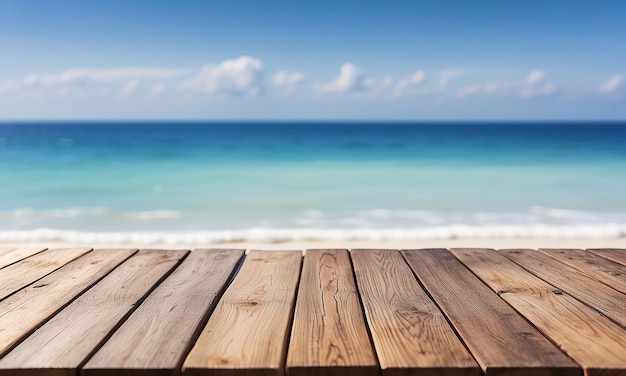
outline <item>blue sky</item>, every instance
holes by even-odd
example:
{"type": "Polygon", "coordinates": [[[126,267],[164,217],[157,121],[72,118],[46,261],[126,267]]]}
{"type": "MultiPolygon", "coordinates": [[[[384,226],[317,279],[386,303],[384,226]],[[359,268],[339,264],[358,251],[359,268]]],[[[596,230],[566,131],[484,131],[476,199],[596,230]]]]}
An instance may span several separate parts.
{"type": "Polygon", "coordinates": [[[0,119],[516,119],[626,119],[626,3],[622,1],[366,1],[217,1],[46,1],[0,0],[0,119]]]}

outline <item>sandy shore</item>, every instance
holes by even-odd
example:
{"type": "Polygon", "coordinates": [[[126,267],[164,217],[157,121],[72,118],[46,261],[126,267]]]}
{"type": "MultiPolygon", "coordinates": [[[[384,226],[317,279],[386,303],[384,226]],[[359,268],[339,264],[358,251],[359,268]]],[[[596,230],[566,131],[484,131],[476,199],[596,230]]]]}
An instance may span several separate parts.
{"type": "Polygon", "coordinates": [[[105,243],[95,244],[55,243],[0,243],[0,248],[36,247],[55,248],[83,247],[104,248],[131,248],[176,249],[221,248],[270,250],[299,250],[321,248],[345,248],[349,249],[362,248],[395,249],[444,248],[455,248],[470,247],[503,249],[504,248],[601,248],[626,248],[626,238],[602,239],[569,239],[539,238],[523,239],[501,238],[483,238],[479,239],[452,239],[430,240],[411,240],[403,241],[399,240],[361,241],[337,241],[333,240],[323,241],[302,241],[278,243],[245,242],[237,243],[203,244],[110,244],[105,243]]]}

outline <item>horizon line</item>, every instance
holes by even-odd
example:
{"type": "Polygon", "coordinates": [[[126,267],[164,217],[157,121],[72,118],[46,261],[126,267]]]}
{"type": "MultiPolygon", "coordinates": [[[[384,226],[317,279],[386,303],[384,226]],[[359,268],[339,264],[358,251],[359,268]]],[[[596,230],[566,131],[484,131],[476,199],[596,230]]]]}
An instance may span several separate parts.
{"type": "Polygon", "coordinates": [[[137,118],[129,119],[120,118],[100,119],[81,118],[59,119],[52,118],[48,119],[0,119],[0,124],[13,123],[58,123],[62,122],[77,123],[83,122],[98,123],[168,123],[172,122],[187,123],[283,123],[291,122],[300,123],[414,123],[493,123],[497,122],[516,123],[575,123],[586,122],[609,123],[625,123],[626,119],[519,119],[362,119],[358,118],[348,119],[335,119],[331,118],[321,119],[304,119],[300,118],[288,119],[273,119],[269,118],[249,119],[195,119],[175,118],[157,119],[149,118],[141,119],[137,118]]]}

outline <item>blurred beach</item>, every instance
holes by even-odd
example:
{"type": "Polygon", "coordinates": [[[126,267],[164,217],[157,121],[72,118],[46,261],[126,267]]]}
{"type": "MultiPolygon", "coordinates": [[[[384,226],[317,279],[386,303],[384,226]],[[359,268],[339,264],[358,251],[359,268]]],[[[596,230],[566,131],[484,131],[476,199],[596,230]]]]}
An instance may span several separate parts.
{"type": "Polygon", "coordinates": [[[258,242],[220,243],[211,244],[207,243],[160,243],[148,244],[139,242],[119,243],[82,243],[60,242],[44,242],[40,243],[32,242],[4,243],[0,244],[0,248],[42,248],[58,249],[84,247],[99,249],[116,249],[120,248],[133,249],[186,249],[190,250],[205,249],[233,249],[256,250],[300,250],[304,251],[308,249],[414,249],[437,248],[455,248],[534,249],[547,248],[572,249],[617,248],[626,249],[626,238],[612,239],[521,239],[499,238],[488,238],[484,239],[460,239],[405,241],[390,240],[342,241],[327,240],[321,241],[294,241],[279,243],[258,242]]]}
{"type": "Polygon", "coordinates": [[[0,190],[0,247],[27,246],[61,247],[83,245],[97,247],[192,248],[218,247],[256,249],[484,247],[496,248],[541,247],[581,248],[626,247],[626,173],[626,124],[586,122],[545,123],[497,122],[443,123],[343,122],[221,122],[203,123],[98,122],[0,123],[0,169],[4,178],[0,190]]]}

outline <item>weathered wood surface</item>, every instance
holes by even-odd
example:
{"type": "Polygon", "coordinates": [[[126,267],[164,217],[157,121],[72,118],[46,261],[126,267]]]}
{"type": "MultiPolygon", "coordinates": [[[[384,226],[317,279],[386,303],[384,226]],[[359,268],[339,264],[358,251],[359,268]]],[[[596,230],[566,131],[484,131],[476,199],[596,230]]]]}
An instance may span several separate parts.
{"type": "Polygon", "coordinates": [[[587,249],[588,252],[601,256],[608,259],[626,266],[626,249],[587,249]]]}
{"type": "Polygon", "coordinates": [[[626,264],[619,263],[626,250],[584,250],[505,251],[462,249],[438,249],[405,251],[387,250],[311,250],[302,264],[302,252],[251,251],[246,258],[241,250],[182,251],[83,250],[72,256],[65,250],[44,251],[12,249],[0,250],[0,259],[8,263],[0,272],[6,297],[0,299],[0,376],[81,376],[312,375],[354,376],[359,375],[478,375],[481,370],[487,375],[578,375],[597,376],[626,374],[626,319],[621,304],[622,275],[626,275],[626,264]]]}
{"type": "Polygon", "coordinates": [[[82,376],[99,375],[143,375],[150,372],[173,376],[179,374],[183,359],[193,344],[229,279],[243,256],[243,250],[196,250],[190,254],[176,270],[150,294],[142,304],[89,361],[83,368],[82,376]]]}
{"type": "Polygon", "coordinates": [[[11,294],[45,276],[90,251],[92,248],[76,248],[70,249],[48,250],[30,257],[18,263],[10,265],[0,270],[0,301],[11,294]]]}
{"type": "Polygon", "coordinates": [[[576,269],[562,263],[540,252],[528,249],[516,249],[512,250],[501,250],[500,252],[526,270],[577,299],[593,307],[617,322],[626,328],[626,295],[590,277],[576,269]]]}
{"type": "Polygon", "coordinates": [[[182,371],[187,375],[267,375],[282,375],[295,296],[302,260],[302,252],[276,251],[251,251],[247,256],[240,271],[223,296],[196,343],[184,362],[182,371]]]}
{"type": "Polygon", "coordinates": [[[88,253],[71,262],[40,280],[35,284],[21,290],[0,302],[0,356],[2,356],[20,341],[70,302],[78,295],[90,287],[133,254],[136,250],[96,250],[88,253]]]}
{"type": "Polygon", "coordinates": [[[591,309],[562,291],[531,274],[505,256],[513,252],[502,253],[486,249],[454,249],[450,251],[506,301],[529,320],[540,330],[584,368],[586,375],[626,375],[626,333],[621,327],[605,317],[597,314],[591,309]]]}
{"type": "Polygon", "coordinates": [[[288,353],[287,364],[288,374],[294,376],[315,375],[378,375],[378,368],[375,355],[371,346],[356,288],[349,256],[347,250],[307,250],[304,262],[297,299],[288,353]]]}
{"type": "Polygon", "coordinates": [[[41,252],[45,250],[45,248],[19,248],[17,249],[0,249],[0,269],[19,261],[41,252]]]}
{"type": "Polygon", "coordinates": [[[86,292],[76,299],[22,342],[0,361],[0,367],[5,375],[19,376],[26,371],[44,370],[47,376],[77,375],[79,366],[93,353],[124,318],[141,300],[187,253],[186,251],[173,251],[141,250],[123,263],[86,292]]]}
{"type": "Polygon", "coordinates": [[[580,272],[605,284],[623,293],[626,293],[626,273],[624,273],[624,266],[611,260],[592,253],[577,249],[564,250],[558,249],[540,249],[541,252],[562,262],[576,269],[580,272]]]}
{"type": "Polygon", "coordinates": [[[360,293],[383,375],[480,375],[480,368],[458,338],[444,316],[420,286],[399,251],[393,250],[353,250],[351,253],[360,293]]]}
{"type": "Polygon", "coordinates": [[[580,371],[576,365],[507,304],[492,291],[447,250],[443,249],[403,250],[405,257],[415,273],[435,301],[446,315],[487,375],[506,373],[510,375],[578,375],[580,371]]]}

